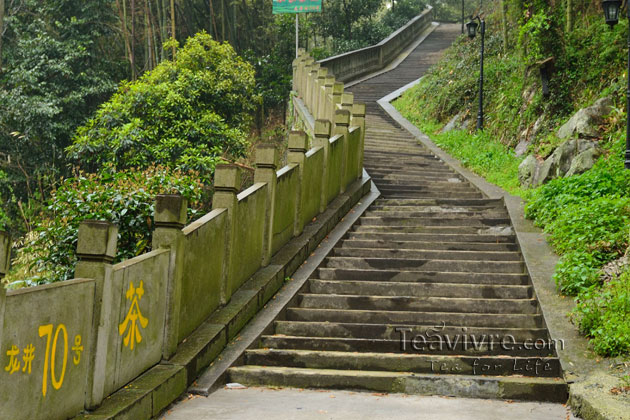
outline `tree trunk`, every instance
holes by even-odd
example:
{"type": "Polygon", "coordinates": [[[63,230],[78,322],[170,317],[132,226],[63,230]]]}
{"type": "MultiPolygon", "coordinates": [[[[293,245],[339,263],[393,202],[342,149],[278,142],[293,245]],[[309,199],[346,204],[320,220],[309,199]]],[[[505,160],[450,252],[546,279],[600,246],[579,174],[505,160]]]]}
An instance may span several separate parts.
{"type": "Polygon", "coordinates": [[[213,30],[213,36],[215,40],[218,40],[218,34],[214,11],[213,6],[213,0],[209,0],[209,5],[210,9],[212,26],[213,30]]]}
{"type": "Polygon", "coordinates": [[[221,33],[221,42],[224,42],[226,38],[225,37],[225,0],[221,0],[221,28],[222,26],[221,33]]]}
{"type": "Polygon", "coordinates": [[[567,0],[566,11],[566,33],[568,34],[572,32],[573,28],[573,1],[571,0],[567,0]]]}
{"type": "MultiPolygon", "coordinates": [[[[119,0],[116,1],[119,15],[119,18],[121,22],[121,27],[123,35],[125,46],[126,56],[130,63],[132,62],[131,53],[131,49],[128,31],[127,30],[127,19],[126,4],[126,0],[123,0],[122,9],[119,0]]],[[[130,65],[130,70],[132,67],[130,65]]]]}
{"type": "Polygon", "coordinates": [[[132,80],[136,80],[135,54],[135,14],[136,10],[135,4],[135,0],[131,0],[131,50],[130,61],[132,73],[132,80]]]}
{"type": "MultiPolygon", "coordinates": [[[[176,39],[176,32],[175,11],[175,2],[176,1],[172,0],[170,1],[171,11],[171,35],[173,39],[176,39]]],[[[175,46],[173,46],[172,49],[172,59],[175,60],[176,50],[175,46]]]]}
{"type": "Polygon", "coordinates": [[[5,1],[4,0],[0,0],[0,74],[2,71],[3,66],[2,55],[2,40],[3,36],[4,20],[5,1]]]}
{"type": "Polygon", "coordinates": [[[502,31],[503,45],[504,53],[507,53],[508,47],[508,42],[507,21],[506,0],[501,0],[500,4],[501,10],[501,19],[502,31]]]}

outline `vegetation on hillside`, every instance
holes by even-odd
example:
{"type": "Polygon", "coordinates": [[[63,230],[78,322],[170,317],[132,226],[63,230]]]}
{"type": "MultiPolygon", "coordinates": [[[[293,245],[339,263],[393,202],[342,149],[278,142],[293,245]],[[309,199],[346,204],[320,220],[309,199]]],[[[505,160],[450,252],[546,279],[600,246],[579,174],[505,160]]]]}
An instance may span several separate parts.
{"type": "Polygon", "coordinates": [[[599,2],[551,2],[540,0],[525,2],[505,0],[492,2],[486,6],[485,107],[484,132],[474,132],[477,104],[479,65],[479,35],[474,41],[461,36],[420,84],[408,91],[395,105],[409,119],[430,135],[435,142],[461,160],[464,164],[490,181],[527,200],[526,215],[549,234],[550,243],[561,257],[554,276],[559,292],[576,298],[577,306],[573,315],[583,333],[592,338],[593,347],[599,354],[611,356],[630,353],[629,330],[630,291],[629,286],[630,270],[624,264],[630,242],[630,172],[623,168],[625,120],[626,50],[627,23],[623,20],[611,30],[605,23],[599,2]],[[518,178],[518,166],[523,158],[515,155],[514,148],[520,141],[529,140],[527,152],[541,159],[547,158],[562,141],[554,133],[574,112],[605,96],[612,98],[615,107],[601,128],[601,137],[596,140],[605,153],[592,169],[580,175],[556,179],[533,190],[521,190],[518,178]],[[549,84],[550,96],[543,96],[539,64],[550,57],[553,62],[553,72],[549,84]],[[445,124],[457,114],[468,126],[442,133],[445,124]],[[609,266],[622,267],[610,275],[609,266]]]}

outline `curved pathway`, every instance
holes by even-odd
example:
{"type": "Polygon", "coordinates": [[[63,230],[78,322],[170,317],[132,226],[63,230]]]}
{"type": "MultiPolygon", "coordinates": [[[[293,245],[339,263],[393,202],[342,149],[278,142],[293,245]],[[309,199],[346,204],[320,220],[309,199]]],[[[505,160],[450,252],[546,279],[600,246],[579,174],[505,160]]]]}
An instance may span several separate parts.
{"type": "MultiPolygon", "coordinates": [[[[354,389],[380,392],[559,402],[566,401],[567,393],[554,348],[532,348],[536,340],[549,344],[549,336],[503,202],[489,199],[395,124],[378,106],[375,101],[421,76],[459,34],[459,25],[441,25],[394,70],[352,86],[356,102],[365,102],[368,110],[364,166],[382,193],[310,277],[307,288],[287,310],[285,318],[275,322],[261,338],[259,347],[245,351],[242,365],[228,369],[228,380],[251,386],[285,386],[299,388],[354,389]]],[[[203,418],[254,418],[263,413],[279,418],[353,418],[335,415],[351,406],[358,418],[369,418],[373,410],[388,409],[388,403],[377,404],[369,394],[329,392],[338,404],[320,402],[307,391],[218,390],[213,403],[195,399],[177,408],[175,418],[185,418],[196,411],[203,418]],[[228,407],[244,397],[268,401],[264,409],[233,411],[228,407]]],[[[454,418],[463,412],[488,411],[465,418],[502,418],[511,414],[524,418],[569,418],[561,405],[537,404],[527,408],[529,416],[518,411],[526,407],[498,402],[463,402],[457,399],[441,417],[435,414],[426,418],[454,418]],[[546,415],[538,410],[553,410],[546,415]]],[[[401,409],[378,418],[407,418],[438,404],[427,397],[411,397],[409,405],[393,404],[401,409]]]]}

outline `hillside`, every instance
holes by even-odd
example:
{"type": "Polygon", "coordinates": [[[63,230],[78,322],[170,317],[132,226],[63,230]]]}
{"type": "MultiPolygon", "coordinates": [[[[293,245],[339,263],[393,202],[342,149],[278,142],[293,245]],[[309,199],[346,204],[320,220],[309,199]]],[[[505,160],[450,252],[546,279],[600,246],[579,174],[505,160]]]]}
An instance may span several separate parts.
{"type": "Polygon", "coordinates": [[[549,234],[549,241],[561,258],[554,277],[559,293],[575,297],[577,304],[572,316],[582,332],[590,338],[595,352],[605,356],[621,356],[630,353],[630,270],[626,269],[630,229],[630,172],[623,168],[625,141],[626,40],[628,25],[624,19],[611,29],[605,23],[599,2],[574,2],[570,11],[564,2],[553,7],[546,1],[528,2],[504,1],[491,3],[486,9],[485,82],[485,123],[483,132],[476,132],[480,36],[472,40],[462,36],[446,53],[443,58],[417,86],[407,91],[395,104],[402,114],[468,167],[513,194],[521,195],[527,202],[526,215],[549,234]],[[545,65],[549,75],[548,94],[544,94],[540,68],[545,65]]]}

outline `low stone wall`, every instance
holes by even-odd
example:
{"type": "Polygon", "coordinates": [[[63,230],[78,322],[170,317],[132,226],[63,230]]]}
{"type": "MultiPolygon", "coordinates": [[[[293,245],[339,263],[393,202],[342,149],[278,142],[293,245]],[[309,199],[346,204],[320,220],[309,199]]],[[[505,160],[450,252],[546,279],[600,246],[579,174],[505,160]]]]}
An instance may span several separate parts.
{"type": "Polygon", "coordinates": [[[319,61],[319,64],[327,68],[329,73],[335,76],[338,81],[346,82],[378,71],[384,68],[424,31],[426,30],[433,20],[433,8],[429,6],[424,12],[414,18],[405,25],[377,44],[372,46],[331,57],[319,61]]]}
{"type": "MultiPolygon", "coordinates": [[[[278,169],[280,158],[274,145],[261,145],[256,148],[254,185],[241,192],[241,167],[234,165],[218,165],[215,172],[212,211],[187,226],[187,201],[177,194],[156,196],[152,251],[114,265],[119,229],[109,222],[91,220],[82,222],[78,232],[76,280],[6,292],[0,287],[0,400],[0,417],[16,419],[67,419],[88,410],[81,418],[148,418],[156,415],[181,393],[270,298],[330,229],[370,186],[362,176],[362,168],[365,106],[353,104],[351,96],[343,94],[343,85],[329,78],[313,96],[317,103],[304,104],[302,126],[311,121],[311,136],[302,131],[292,131],[289,137],[288,165],[278,169]]],[[[0,278],[8,268],[9,237],[0,233],[0,278]]],[[[302,52],[298,61],[308,57],[302,52]]]]}

